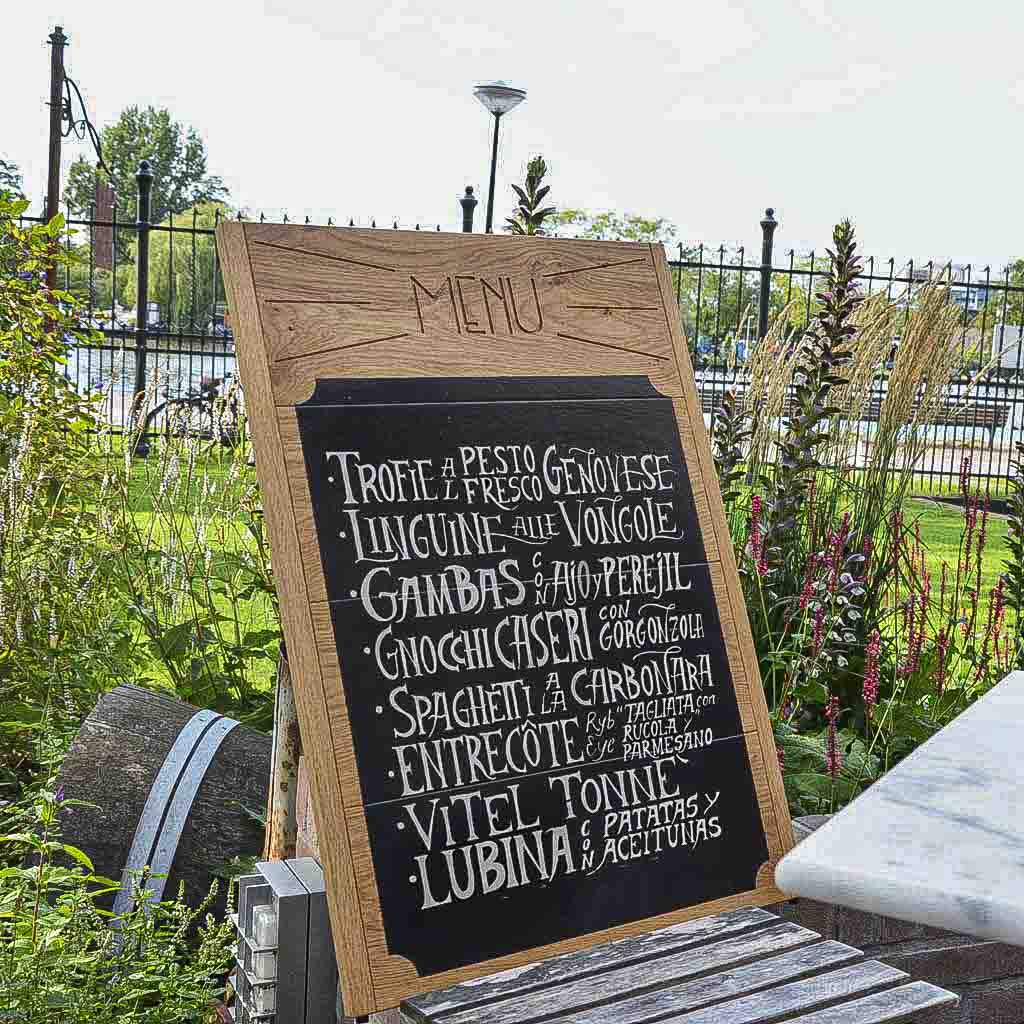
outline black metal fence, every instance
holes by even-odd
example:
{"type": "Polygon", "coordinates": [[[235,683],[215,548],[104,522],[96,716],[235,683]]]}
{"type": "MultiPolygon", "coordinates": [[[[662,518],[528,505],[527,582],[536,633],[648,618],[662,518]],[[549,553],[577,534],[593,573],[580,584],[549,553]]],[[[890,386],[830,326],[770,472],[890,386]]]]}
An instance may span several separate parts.
{"type": "MultiPolygon", "coordinates": [[[[959,347],[958,364],[945,398],[919,426],[925,450],[914,464],[914,476],[923,489],[935,489],[957,482],[969,458],[969,476],[992,490],[1004,489],[1013,475],[1014,443],[1024,441],[1024,261],[999,269],[936,261],[923,262],[864,259],[858,285],[866,297],[882,292],[898,311],[889,354],[870,384],[870,398],[864,405],[861,421],[847,425],[854,437],[851,456],[856,465],[868,460],[882,402],[886,394],[902,330],[915,304],[915,291],[927,282],[939,281],[948,287],[948,300],[958,308],[955,344],[959,347]]],[[[778,259],[773,249],[777,223],[770,208],[762,221],[761,261],[749,259],[744,246],[679,245],[672,263],[680,311],[690,344],[698,387],[707,421],[728,388],[741,393],[751,382],[751,364],[756,347],[776,318],[785,319],[791,331],[810,321],[831,265],[828,255],[813,251],[801,255],[790,248],[778,259]]]]}
{"type": "MultiPolygon", "coordinates": [[[[136,177],[139,192],[128,204],[113,205],[100,216],[93,207],[84,216],[65,210],[68,233],[65,245],[77,257],[65,266],[56,284],[82,301],[84,318],[102,339],[97,344],[69,346],[65,373],[82,394],[102,394],[102,414],[113,435],[124,432],[135,420],[138,393],[148,391],[146,431],[149,436],[166,428],[172,417],[176,425],[208,432],[214,428],[212,417],[215,398],[228,392],[236,378],[235,350],[214,236],[216,227],[225,214],[213,203],[154,224],[151,217],[152,168],[144,160],[136,177]]],[[[460,199],[463,230],[472,231],[476,202],[470,187],[460,199]]],[[[440,225],[402,225],[395,221],[380,227],[441,231],[440,225]]],[[[373,218],[362,227],[379,227],[373,218]]]]}
{"type": "MultiPolygon", "coordinates": [[[[222,211],[211,204],[152,224],[149,200],[153,174],[145,163],[138,174],[139,193],[128,210],[114,206],[107,216],[67,216],[73,232],[66,242],[80,257],[59,284],[82,299],[90,324],[101,332],[102,343],[70,349],[66,372],[79,391],[102,392],[104,415],[115,434],[130,422],[135,395],[148,387],[153,411],[147,426],[153,431],[164,429],[170,407],[188,408],[194,429],[208,430],[209,397],[224,390],[236,376],[234,344],[213,235],[222,211]]],[[[950,299],[960,307],[960,371],[950,385],[946,413],[929,426],[928,447],[916,470],[922,482],[933,485],[958,479],[965,456],[971,458],[971,475],[998,489],[1010,479],[1013,443],[1024,439],[1024,269],[874,260],[866,259],[860,281],[866,295],[883,290],[893,303],[910,311],[909,293],[915,286],[945,274],[950,280],[950,299]],[[995,353],[995,363],[970,387],[978,372],[989,365],[995,353]]],[[[777,224],[771,209],[761,221],[761,260],[749,260],[744,247],[679,246],[670,262],[707,422],[727,388],[743,389],[749,382],[751,357],[770,324],[783,313],[798,326],[810,318],[829,267],[827,254],[786,251],[780,260],[773,251],[777,224]]],[[[463,230],[472,231],[475,199],[469,189],[461,200],[463,230]]],[[[870,412],[857,428],[863,439],[859,458],[868,456],[873,428],[870,412]]],[[[875,411],[888,386],[886,367],[874,380],[875,411]]]]}

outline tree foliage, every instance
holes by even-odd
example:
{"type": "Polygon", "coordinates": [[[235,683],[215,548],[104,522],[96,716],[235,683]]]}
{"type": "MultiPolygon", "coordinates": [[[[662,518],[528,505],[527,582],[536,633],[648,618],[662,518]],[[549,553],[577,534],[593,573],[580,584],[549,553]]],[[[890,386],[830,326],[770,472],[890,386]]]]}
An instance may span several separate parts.
{"type": "Polygon", "coordinates": [[[993,343],[993,329],[998,325],[1024,326],[1024,259],[1018,259],[1009,263],[1000,275],[992,274],[990,278],[979,275],[972,284],[989,282],[994,286],[988,291],[985,303],[973,316],[972,325],[983,332],[980,338],[980,350],[977,354],[978,361],[986,361],[990,354],[990,346],[1002,346],[1010,349],[1009,359],[1013,359],[1012,349],[1016,344],[1016,333],[1007,333],[1004,339],[996,333],[999,342],[993,343]]]}
{"type": "Polygon", "coordinates": [[[552,219],[551,234],[598,240],[620,240],[667,244],[674,238],[677,229],[673,223],[664,217],[653,218],[635,214],[610,211],[594,213],[578,208],[559,210],[552,219]]]}
{"type": "MultiPolygon", "coordinates": [[[[217,301],[224,298],[213,235],[178,234],[168,231],[153,231],[150,236],[149,297],[159,305],[161,318],[180,328],[194,331],[203,329],[213,314],[217,301]]],[[[182,211],[175,219],[176,224],[198,229],[214,229],[217,224],[230,216],[230,208],[218,203],[204,202],[191,209],[182,211]]],[[[120,298],[130,308],[136,304],[135,275],[127,275],[120,298]]],[[[129,255],[133,260],[136,245],[132,244],[129,255]]]]}
{"type": "Polygon", "coordinates": [[[24,189],[22,175],[20,169],[16,163],[0,158],[0,191],[5,191],[20,197],[24,197],[24,189]]]}
{"type": "MultiPolygon", "coordinates": [[[[104,159],[111,171],[120,216],[134,216],[137,191],[135,176],[141,161],[148,158],[153,168],[152,221],[161,223],[169,214],[177,214],[199,203],[224,200],[228,193],[221,179],[208,173],[206,146],[194,128],[174,120],[167,109],[132,106],[123,111],[117,121],[103,129],[101,136],[104,159]]],[[[70,169],[64,195],[65,201],[75,213],[86,214],[94,200],[96,170],[86,159],[78,158],[70,169]]]]}

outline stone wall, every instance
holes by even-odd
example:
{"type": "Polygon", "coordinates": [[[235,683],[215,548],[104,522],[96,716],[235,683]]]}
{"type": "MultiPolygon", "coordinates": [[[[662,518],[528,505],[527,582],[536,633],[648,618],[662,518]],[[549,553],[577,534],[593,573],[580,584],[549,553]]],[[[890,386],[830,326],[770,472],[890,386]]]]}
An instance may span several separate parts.
{"type": "MultiPolygon", "coordinates": [[[[869,956],[905,971],[913,977],[957,992],[961,997],[960,1005],[935,1018],[935,1024],[1024,1024],[1024,948],[944,931],[934,928],[801,898],[768,908],[826,937],[860,948],[869,956]]],[[[812,816],[794,820],[794,833],[798,841],[827,820],[827,816],[812,816]]]]}

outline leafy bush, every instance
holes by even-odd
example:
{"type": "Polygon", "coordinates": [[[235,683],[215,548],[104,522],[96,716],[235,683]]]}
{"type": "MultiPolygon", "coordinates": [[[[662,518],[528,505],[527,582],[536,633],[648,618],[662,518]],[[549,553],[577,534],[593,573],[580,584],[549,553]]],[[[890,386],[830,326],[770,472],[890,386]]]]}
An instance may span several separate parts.
{"type": "Polygon", "coordinates": [[[269,699],[238,683],[252,658],[269,659],[278,630],[273,622],[260,641],[230,616],[247,587],[268,590],[266,555],[248,549],[230,539],[244,510],[256,524],[255,489],[243,453],[225,453],[222,477],[241,475],[249,481],[217,488],[210,478],[216,467],[199,471],[184,439],[159,446],[159,456],[149,467],[160,479],[144,527],[137,513],[138,467],[101,457],[110,444],[98,413],[100,400],[81,397],[63,373],[68,347],[93,343],[70,292],[46,289],[42,274],[49,265],[67,269],[74,260],[60,217],[47,224],[21,223],[26,203],[0,195],[0,1018],[30,1022],[199,1021],[210,1017],[211,1001],[227,962],[228,925],[207,921],[191,939],[209,902],[196,913],[180,898],[131,912],[115,935],[100,901],[118,884],[94,875],[88,856],[61,840],[57,821],[62,801],[36,782],[62,755],[66,742],[102,693],[123,681],[173,682],[183,697],[234,712],[238,705],[269,717],[269,699]],[[185,482],[170,479],[169,460],[184,457],[185,482]],[[171,623],[164,610],[175,601],[187,610],[171,623]],[[185,563],[191,537],[200,556],[185,563]],[[171,563],[178,575],[159,586],[171,563]],[[212,630],[225,642],[210,643],[212,630]]]}
{"type": "Polygon", "coordinates": [[[51,751],[103,691],[130,674],[130,632],[124,621],[123,606],[106,570],[110,560],[99,529],[97,511],[103,502],[103,482],[94,460],[93,438],[98,426],[94,404],[78,395],[62,372],[68,344],[88,344],[94,335],[78,326],[75,303],[66,292],[45,290],[41,276],[47,265],[70,259],[61,243],[63,224],[59,217],[48,224],[19,224],[26,202],[0,193],[0,692],[4,697],[0,721],[0,787],[9,788],[51,751]]]}
{"type": "Polygon", "coordinates": [[[233,930],[227,922],[216,923],[204,912],[216,893],[215,887],[202,907],[192,910],[182,898],[156,903],[146,899],[145,876],[138,879],[134,891],[139,900],[112,930],[110,912],[102,909],[99,901],[119,884],[95,875],[87,855],[61,840],[59,815],[74,811],[56,794],[43,789],[30,804],[5,808],[0,820],[0,866],[0,909],[0,1018],[31,1024],[97,1024],[108,1021],[120,1024],[164,1024],[215,1020],[213,997],[223,991],[222,980],[230,964],[233,930]],[[198,939],[190,939],[198,924],[198,939]]]}

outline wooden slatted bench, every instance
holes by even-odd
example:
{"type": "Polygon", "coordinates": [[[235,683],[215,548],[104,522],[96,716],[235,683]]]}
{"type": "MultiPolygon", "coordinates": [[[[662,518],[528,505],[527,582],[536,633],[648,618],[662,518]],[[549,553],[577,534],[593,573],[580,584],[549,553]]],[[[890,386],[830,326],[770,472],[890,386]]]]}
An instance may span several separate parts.
{"type": "MultiPolygon", "coordinates": [[[[929,414],[927,421],[929,425],[984,429],[989,432],[990,443],[994,443],[995,431],[1005,426],[1009,418],[1010,404],[979,400],[963,402],[948,400],[929,414]]],[[[872,399],[861,418],[869,422],[877,422],[880,414],[882,399],[872,399]]]]}
{"type": "MultiPolygon", "coordinates": [[[[949,399],[930,413],[927,420],[928,425],[957,427],[988,430],[990,443],[994,443],[995,431],[1007,425],[1011,408],[1009,404],[994,401],[978,400],[963,402],[949,399]]],[[[704,383],[698,387],[703,414],[712,415],[721,407],[725,390],[735,390],[742,404],[747,388],[731,386],[725,389],[704,383]]],[[[866,406],[860,418],[862,422],[878,422],[881,410],[882,398],[874,398],[866,406]]],[[[792,398],[787,398],[784,413],[788,415],[791,410],[792,398]]]]}
{"type": "Polygon", "coordinates": [[[724,394],[728,390],[735,390],[742,402],[745,389],[732,387],[720,388],[700,383],[698,390],[703,414],[712,415],[721,407],[724,394]]]}
{"type": "Polygon", "coordinates": [[[958,1004],[958,995],[925,982],[911,980],[905,972],[868,958],[854,947],[832,940],[763,909],[749,908],[707,917],[561,956],[408,999],[400,1007],[406,1024],[638,1024],[670,1021],[674,1024],[769,1024],[774,1021],[807,1024],[880,1024],[905,1021],[933,1021],[958,1004]]]}
{"type": "MultiPolygon", "coordinates": [[[[818,932],[762,908],[745,908],[682,923],[505,971],[406,999],[398,1010],[372,1015],[366,1024],[411,1024],[645,1024],[669,1021],[673,1024],[893,1024],[904,1022],[947,1024],[959,1003],[958,995],[871,958],[852,945],[822,937],[818,932]]],[[[291,777],[293,783],[270,787],[282,799],[293,784],[294,802],[289,801],[294,854],[318,857],[319,845],[305,760],[299,747],[280,752],[290,767],[283,773],[275,761],[275,779],[291,777]]],[[[289,699],[281,701],[280,692],[290,693],[287,671],[280,677],[275,732],[288,733],[282,725],[293,712],[289,699]]],[[[827,818],[822,816],[793,820],[793,836],[798,844],[827,818]]],[[[283,838],[270,829],[270,849],[283,838]]]]}

